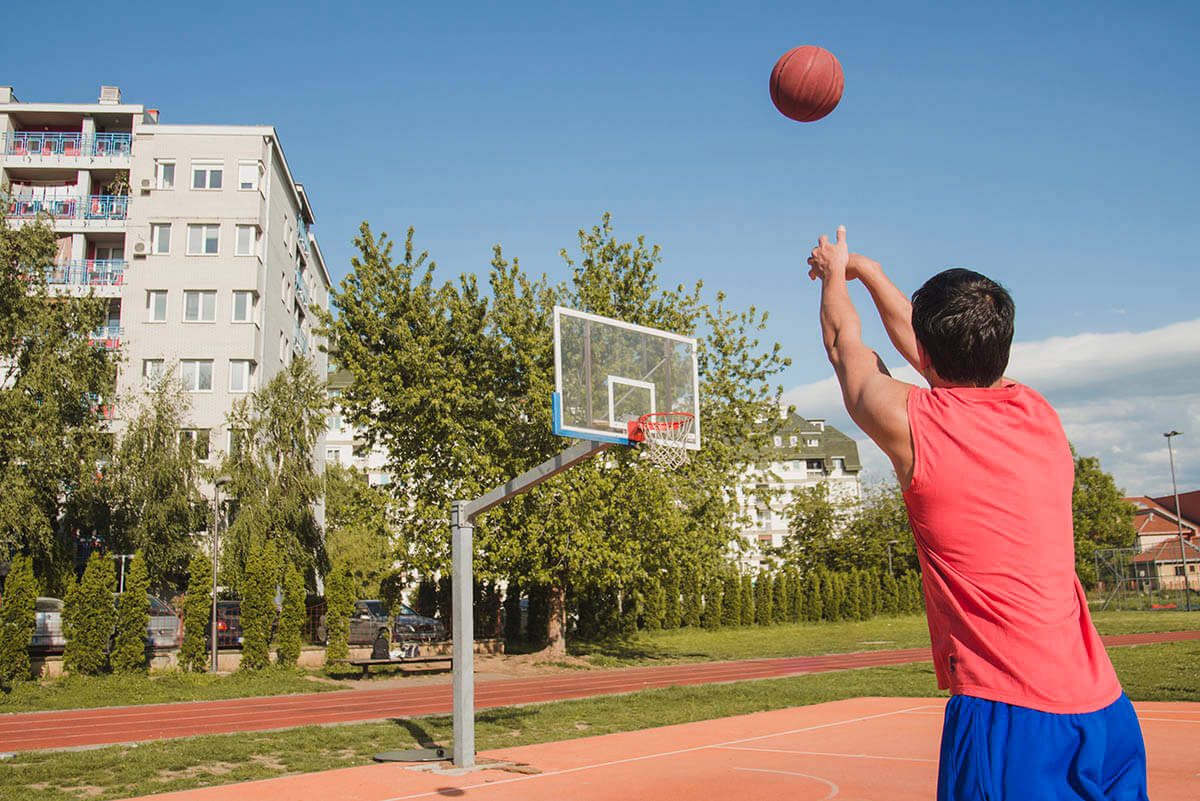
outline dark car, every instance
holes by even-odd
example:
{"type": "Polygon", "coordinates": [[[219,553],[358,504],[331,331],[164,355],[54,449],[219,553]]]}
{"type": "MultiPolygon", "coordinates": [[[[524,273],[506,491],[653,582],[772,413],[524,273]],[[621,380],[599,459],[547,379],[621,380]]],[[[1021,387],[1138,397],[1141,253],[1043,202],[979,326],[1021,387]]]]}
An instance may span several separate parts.
{"type": "MultiPolygon", "coordinates": [[[[356,600],[349,622],[348,643],[353,644],[371,644],[381,635],[394,642],[426,642],[445,639],[445,631],[439,620],[418,615],[406,605],[400,604],[400,612],[393,621],[389,620],[381,600],[356,600]]],[[[317,625],[316,634],[318,642],[325,642],[327,637],[326,617],[322,614],[317,625]]]]}
{"type": "Polygon", "coordinates": [[[428,642],[441,641],[447,638],[445,627],[440,620],[420,615],[406,605],[400,604],[394,623],[394,630],[393,640],[401,642],[428,642]]]}
{"type": "MultiPolygon", "coordinates": [[[[243,640],[241,625],[240,601],[236,600],[222,601],[218,600],[216,604],[217,634],[217,643],[219,648],[232,648],[241,647],[243,640]]],[[[206,629],[206,639],[211,648],[211,608],[206,629]]]]}

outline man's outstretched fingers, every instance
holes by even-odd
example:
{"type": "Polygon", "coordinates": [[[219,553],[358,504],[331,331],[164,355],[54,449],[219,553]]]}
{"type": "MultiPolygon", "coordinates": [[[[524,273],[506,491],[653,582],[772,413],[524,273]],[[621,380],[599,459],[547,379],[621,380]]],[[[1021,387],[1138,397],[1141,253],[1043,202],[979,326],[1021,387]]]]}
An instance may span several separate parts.
{"type": "Polygon", "coordinates": [[[840,225],[837,230],[836,240],[837,244],[845,244],[846,228],[844,225],[840,225]]]}
{"type": "Polygon", "coordinates": [[[823,247],[828,244],[827,237],[824,235],[820,235],[818,241],[818,247],[823,247]]]}

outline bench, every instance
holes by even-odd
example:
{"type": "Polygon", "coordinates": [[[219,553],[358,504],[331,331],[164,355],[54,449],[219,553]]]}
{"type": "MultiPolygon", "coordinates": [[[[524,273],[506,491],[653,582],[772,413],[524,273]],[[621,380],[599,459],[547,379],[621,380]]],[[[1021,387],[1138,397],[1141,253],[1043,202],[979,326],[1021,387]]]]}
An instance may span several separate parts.
{"type": "Polygon", "coordinates": [[[426,656],[383,658],[376,658],[348,660],[348,664],[361,667],[363,672],[361,678],[367,678],[370,666],[425,664],[447,662],[453,667],[453,657],[448,655],[442,656],[426,656]]]}

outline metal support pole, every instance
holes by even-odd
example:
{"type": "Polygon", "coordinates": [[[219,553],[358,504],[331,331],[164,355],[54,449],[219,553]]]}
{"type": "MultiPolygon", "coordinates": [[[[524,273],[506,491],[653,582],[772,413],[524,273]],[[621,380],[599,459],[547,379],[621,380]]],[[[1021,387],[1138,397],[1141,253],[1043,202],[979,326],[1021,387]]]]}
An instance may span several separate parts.
{"type": "Polygon", "coordinates": [[[455,501],[452,506],[452,587],[453,681],[453,764],[459,768],[469,768],[475,765],[473,647],[473,525],[468,516],[468,501],[455,501]]]}
{"type": "Polygon", "coordinates": [[[211,654],[210,673],[218,673],[217,610],[217,581],[218,559],[217,553],[218,545],[218,528],[220,503],[219,499],[220,485],[214,485],[214,505],[211,540],[212,580],[211,613],[211,654]]]}
{"type": "Polygon", "coordinates": [[[1182,520],[1179,501],[1173,457],[1172,438],[1183,433],[1177,430],[1164,433],[1168,443],[1173,492],[1175,501],[1177,524],[1177,536],[1182,563],[1185,597],[1185,610],[1190,612],[1190,578],[1188,574],[1188,563],[1183,536],[1182,520]]]}

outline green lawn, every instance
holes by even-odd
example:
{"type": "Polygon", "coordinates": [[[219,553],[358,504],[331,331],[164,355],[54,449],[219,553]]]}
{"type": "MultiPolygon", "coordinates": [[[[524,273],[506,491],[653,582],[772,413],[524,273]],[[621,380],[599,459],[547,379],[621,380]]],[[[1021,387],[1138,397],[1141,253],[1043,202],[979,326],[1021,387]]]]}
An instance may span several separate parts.
{"type": "MultiPolygon", "coordinates": [[[[301,727],[284,731],[211,736],[83,751],[22,753],[0,763],[0,801],[110,799],[366,764],[374,752],[433,744],[451,746],[452,720],[448,714],[382,723],[301,727]]],[[[480,750],[553,741],[695,721],[864,696],[943,697],[928,663],[805,675],[791,678],[652,690],[630,694],[488,710],[477,714],[477,746],[480,750]]],[[[1200,702],[1200,690],[1193,678],[1195,665],[1200,663],[1200,641],[1110,649],[1110,654],[1130,697],[1135,700],[1183,700],[1200,702]]]]}

